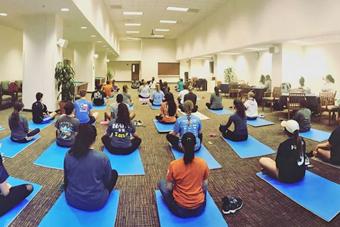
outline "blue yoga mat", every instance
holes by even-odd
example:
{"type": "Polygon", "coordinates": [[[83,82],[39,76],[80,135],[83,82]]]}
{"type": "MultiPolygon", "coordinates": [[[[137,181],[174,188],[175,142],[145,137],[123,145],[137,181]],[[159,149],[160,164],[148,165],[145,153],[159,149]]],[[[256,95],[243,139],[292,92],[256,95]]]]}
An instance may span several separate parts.
{"type": "Polygon", "coordinates": [[[235,112],[229,109],[225,108],[222,110],[214,110],[208,109],[209,111],[217,115],[231,115],[235,112]]]}
{"type": "Polygon", "coordinates": [[[39,225],[41,227],[61,227],[68,226],[77,227],[90,226],[103,227],[114,226],[117,214],[119,202],[119,191],[115,190],[112,191],[108,200],[106,204],[102,209],[95,211],[85,211],[74,208],[68,205],[65,197],[65,193],[62,193],[53,206],[48,212],[42,220],[39,225]]]}
{"type": "Polygon", "coordinates": [[[38,128],[41,130],[42,130],[49,126],[55,122],[55,120],[51,120],[51,121],[47,123],[38,124],[34,123],[31,119],[28,123],[29,129],[32,130],[38,128]]]}
{"type": "Polygon", "coordinates": [[[149,105],[152,110],[160,110],[160,107],[162,106],[149,105]]]}
{"type": "Polygon", "coordinates": [[[209,193],[207,193],[207,199],[205,211],[201,215],[197,217],[187,218],[182,218],[178,217],[171,213],[171,212],[168,208],[163,199],[160,191],[156,189],[155,193],[158,213],[160,225],[162,227],[194,227],[198,226],[211,227],[224,227],[228,226],[221,213],[209,193]]]}
{"type": "Polygon", "coordinates": [[[291,184],[283,183],[260,172],[256,174],[259,177],[268,183],[283,194],[301,206],[323,219],[328,222],[332,220],[340,211],[340,185],[328,180],[313,173],[309,171],[306,171],[306,174],[303,180],[299,182],[291,184]]]}
{"type": "Polygon", "coordinates": [[[156,128],[159,133],[165,133],[169,132],[173,130],[174,124],[164,124],[159,122],[155,119],[153,119],[154,124],[156,128]]]}
{"type": "Polygon", "coordinates": [[[60,147],[54,142],[42,153],[34,163],[36,165],[37,165],[49,168],[64,170],[64,160],[65,156],[69,149],[69,148],[60,147]]]}
{"type": "Polygon", "coordinates": [[[98,110],[96,111],[102,110],[106,110],[107,106],[106,105],[98,106],[93,105],[93,110],[98,110]]]}
{"type": "Polygon", "coordinates": [[[257,120],[247,120],[247,124],[252,126],[255,127],[259,127],[271,125],[274,125],[274,123],[270,121],[260,118],[255,119],[257,120]]]}
{"type": "Polygon", "coordinates": [[[275,153],[274,152],[270,147],[264,144],[257,140],[253,137],[249,135],[247,140],[245,141],[236,142],[223,138],[231,147],[237,155],[241,158],[248,158],[262,156],[267,155],[275,153]]]}
{"type": "Polygon", "coordinates": [[[144,169],[139,149],[135,150],[134,152],[128,155],[114,155],[108,152],[109,151],[105,148],[104,147],[104,152],[108,157],[111,163],[112,168],[116,170],[117,170],[118,174],[121,175],[145,175],[144,169]]]}
{"type": "Polygon", "coordinates": [[[19,143],[13,142],[10,138],[10,136],[5,137],[0,140],[0,144],[2,144],[2,146],[0,148],[0,153],[2,153],[5,157],[12,158],[13,158],[18,154],[35,142],[41,137],[40,135],[36,135],[33,140],[27,143],[19,143]]]}
{"type": "MultiPolygon", "coordinates": [[[[195,156],[198,157],[199,157],[205,160],[210,170],[211,169],[215,169],[222,168],[222,167],[214,158],[209,152],[205,146],[203,145],[201,145],[201,147],[199,151],[195,152],[195,156]]],[[[175,149],[171,148],[171,150],[175,158],[175,159],[179,159],[183,157],[184,154],[183,153],[178,151],[175,149]]]]}
{"type": "Polygon", "coordinates": [[[304,138],[312,140],[318,142],[322,142],[328,140],[331,134],[331,133],[315,129],[310,129],[310,131],[302,133],[300,133],[300,136],[304,137],[304,138]]]}
{"type": "Polygon", "coordinates": [[[5,130],[5,128],[1,126],[0,127],[0,131],[5,130]]]}
{"type": "Polygon", "coordinates": [[[9,226],[20,213],[28,204],[38,193],[41,190],[42,186],[37,184],[33,183],[20,179],[15,178],[10,176],[7,180],[7,181],[10,185],[15,186],[23,184],[32,184],[34,188],[33,192],[25,199],[19,204],[4,215],[5,216],[0,217],[0,226],[9,226]]]}

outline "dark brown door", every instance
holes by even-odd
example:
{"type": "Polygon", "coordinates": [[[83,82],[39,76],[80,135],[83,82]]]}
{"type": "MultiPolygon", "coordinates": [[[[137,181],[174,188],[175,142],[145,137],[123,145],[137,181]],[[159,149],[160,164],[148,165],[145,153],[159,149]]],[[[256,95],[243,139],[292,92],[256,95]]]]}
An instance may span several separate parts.
{"type": "Polygon", "coordinates": [[[132,81],[137,80],[139,80],[139,76],[140,66],[139,64],[131,64],[131,77],[132,81]]]}

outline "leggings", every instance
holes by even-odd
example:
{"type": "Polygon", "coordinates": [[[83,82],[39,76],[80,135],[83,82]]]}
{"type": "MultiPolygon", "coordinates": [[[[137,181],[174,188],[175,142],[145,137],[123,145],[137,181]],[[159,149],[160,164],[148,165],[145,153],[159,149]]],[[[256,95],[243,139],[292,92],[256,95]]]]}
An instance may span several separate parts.
{"type": "Polygon", "coordinates": [[[244,141],[248,139],[248,135],[241,135],[235,134],[235,132],[228,130],[223,132],[222,131],[222,136],[226,139],[228,139],[232,141],[238,142],[239,141],[244,141]]]}
{"type": "Polygon", "coordinates": [[[223,110],[223,106],[222,108],[211,108],[211,104],[210,103],[206,103],[207,108],[213,110],[223,110]]]}
{"type": "MultiPolygon", "coordinates": [[[[178,136],[171,134],[167,134],[166,138],[167,138],[168,141],[174,149],[178,150],[179,152],[183,152],[184,154],[184,151],[181,145],[180,144],[180,138],[178,136]]],[[[202,144],[203,137],[203,135],[201,132],[198,136],[202,144]]],[[[200,150],[201,145],[199,148],[200,149],[194,150],[196,151],[200,150]]]]}
{"type": "Polygon", "coordinates": [[[11,139],[13,142],[22,143],[26,143],[32,141],[33,138],[32,137],[36,135],[41,131],[39,130],[41,129],[37,128],[33,130],[28,133],[27,132],[26,138],[20,140],[14,139],[16,138],[11,137],[11,139]]]}
{"type": "Polygon", "coordinates": [[[28,190],[27,188],[27,184],[22,184],[24,185],[12,186],[10,189],[10,191],[8,195],[6,196],[0,195],[0,217],[2,216],[15,207],[28,196],[30,195],[33,190],[33,186],[31,185],[32,186],[32,190],[28,190]]]}
{"type": "Polygon", "coordinates": [[[256,117],[248,117],[247,115],[247,120],[251,120],[249,121],[255,120],[258,118],[256,117]]]}
{"type": "Polygon", "coordinates": [[[155,116],[155,118],[159,123],[166,124],[175,124],[176,121],[172,122],[164,122],[163,119],[164,117],[160,115],[156,115],[158,116],[155,116]]]}
{"type": "Polygon", "coordinates": [[[131,139],[132,146],[125,148],[121,148],[112,146],[111,142],[111,138],[107,135],[105,135],[102,137],[102,141],[105,147],[106,148],[107,148],[110,153],[120,155],[125,155],[129,154],[133,152],[138,148],[142,141],[140,138],[135,138],[131,139]]]}

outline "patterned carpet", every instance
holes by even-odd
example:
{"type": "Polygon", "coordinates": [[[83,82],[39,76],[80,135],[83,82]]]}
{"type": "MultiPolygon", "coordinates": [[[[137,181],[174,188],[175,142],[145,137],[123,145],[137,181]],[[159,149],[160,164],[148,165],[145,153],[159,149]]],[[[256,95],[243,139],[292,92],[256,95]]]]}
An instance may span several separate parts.
{"type": "MultiPolygon", "coordinates": [[[[203,121],[204,144],[217,161],[222,165],[222,169],[210,171],[209,182],[209,192],[220,209],[221,207],[221,198],[228,195],[240,196],[244,201],[244,207],[234,215],[224,216],[230,226],[340,226],[340,214],[331,223],[327,223],[310,212],[295,203],[255,176],[255,173],[259,171],[258,158],[240,159],[220,137],[209,137],[209,133],[217,133],[218,124],[227,120],[227,116],[217,116],[207,110],[204,103],[210,98],[206,92],[197,92],[200,98],[199,105],[199,111],[212,119],[203,121]]],[[[138,103],[136,91],[131,90],[135,104],[136,119],[144,121],[145,127],[137,128],[137,133],[142,138],[141,153],[146,175],[142,176],[124,176],[119,178],[116,188],[120,190],[121,194],[116,222],[115,226],[160,226],[155,202],[154,193],[158,181],[165,176],[168,164],[173,158],[167,144],[164,134],[158,134],[151,120],[158,112],[138,103]]],[[[46,213],[51,207],[61,193],[59,189],[63,181],[63,171],[34,166],[33,161],[55,140],[55,130],[52,125],[42,131],[42,138],[24,151],[12,159],[7,158],[5,162],[6,167],[12,176],[24,179],[41,184],[43,188],[34,199],[14,221],[12,226],[37,226],[46,213]]],[[[287,114],[265,112],[266,119],[276,122],[276,125],[258,128],[249,127],[249,133],[259,140],[276,150],[279,143],[285,139],[279,124],[279,118],[284,118],[287,114]]],[[[340,184],[340,170],[312,160],[314,167],[311,171],[340,184]]],[[[95,146],[96,150],[101,148],[100,138],[105,131],[105,127],[97,123],[98,136],[95,146]]],[[[0,116],[0,124],[8,128],[7,119],[12,110],[3,110],[0,116]]],[[[318,121],[313,124],[315,128],[331,131],[334,127],[327,127],[327,118],[325,117],[320,125],[318,121]]],[[[317,143],[306,139],[308,150],[311,150],[317,143]]],[[[223,102],[226,107],[231,106],[232,100],[224,98],[223,102]]],[[[9,134],[9,130],[0,132],[1,138],[9,134]]],[[[30,119],[31,113],[23,113],[30,119]]],[[[104,111],[100,111],[100,121],[104,111]]]]}

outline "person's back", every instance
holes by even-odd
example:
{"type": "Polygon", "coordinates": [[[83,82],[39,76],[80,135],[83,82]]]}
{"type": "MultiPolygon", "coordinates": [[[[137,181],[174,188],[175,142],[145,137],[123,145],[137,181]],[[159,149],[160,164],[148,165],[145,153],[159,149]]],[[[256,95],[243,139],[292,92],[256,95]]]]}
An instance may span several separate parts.
{"type": "Polygon", "coordinates": [[[196,105],[197,99],[197,95],[190,91],[190,92],[185,95],[184,98],[184,102],[188,100],[192,101],[195,107],[196,105]]]}
{"type": "Polygon", "coordinates": [[[298,110],[295,115],[293,119],[297,121],[300,127],[300,132],[305,132],[310,130],[311,126],[311,114],[312,114],[310,109],[306,108],[301,108],[303,109],[298,110]]]}
{"type": "Polygon", "coordinates": [[[244,105],[246,108],[246,116],[250,118],[254,118],[258,117],[258,105],[255,99],[251,98],[253,99],[247,99],[244,104],[244,105]]]}
{"type": "Polygon", "coordinates": [[[174,183],[173,192],[173,196],[175,200],[180,206],[191,209],[196,208],[204,202],[205,198],[205,194],[203,190],[203,182],[208,176],[208,168],[206,163],[202,158],[195,157],[192,162],[186,165],[185,164],[183,159],[174,160],[170,163],[169,170],[167,177],[167,180],[174,183]]]}
{"type": "Polygon", "coordinates": [[[112,92],[113,88],[111,84],[108,83],[103,86],[103,90],[107,98],[108,97],[112,97],[112,92]]]}
{"type": "Polygon", "coordinates": [[[76,117],[80,122],[81,124],[85,124],[89,122],[90,121],[90,117],[89,115],[92,108],[92,103],[87,100],[83,98],[76,100],[74,104],[75,108],[75,113],[76,117]]]}
{"type": "Polygon", "coordinates": [[[68,115],[62,115],[57,121],[55,125],[57,129],[57,132],[56,141],[59,146],[67,147],[71,147],[74,143],[76,134],[78,132],[80,123],[78,119],[75,118],[68,115]]]}
{"type": "Polygon", "coordinates": [[[182,80],[179,80],[177,84],[178,88],[178,92],[181,92],[184,88],[184,84],[182,80]]]}
{"type": "Polygon", "coordinates": [[[26,138],[28,131],[29,133],[28,123],[26,118],[20,115],[19,116],[19,121],[16,123],[14,119],[10,116],[8,120],[8,122],[11,132],[11,138],[14,140],[18,140],[18,141],[22,140],[26,138]]]}
{"type": "Polygon", "coordinates": [[[150,87],[148,85],[144,84],[139,88],[139,94],[141,98],[149,98],[150,96],[150,87]]]}
{"type": "Polygon", "coordinates": [[[135,132],[136,131],[135,128],[131,122],[129,125],[125,125],[121,123],[117,123],[114,119],[113,121],[111,121],[107,129],[107,134],[110,135],[111,135],[111,145],[114,147],[119,147],[124,148],[131,147],[132,143],[131,142],[131,137],[135,132]]]}
{"type": "Polygon", "coordinates": [[[104,105],[105,101],[105,99],[104,99],[106,95],[104,92],[99,89],[93,92],[91,97],[93,101],[93,104],[96,106],[100,106],[104,105]]]}
{"type": "Polygon", "coordinates": [[[160,91],[155,91],[152,96],[152,102],[153,100],[152,104],[154,105],[156,105],[160,106],[164,98],[164,94],[163,92],[159,90],[160,91]]]}
{"type": "Polygon", "coordinates": [[[234,123],[234,133],[237,135],[246,135],[248,134],[247,127],[247,119],[246,117],[242,118],[239,114],[235,113],[234,114],[230,116],[230,120],[234,123]]]}
{"type": "Polygon", "coordinates": [[[210,104],[210,109],[222,109],[223,107],[222,101],[222,97],[220,95],[216,95],[214,92],[213,94],[211,94],[210,102],[211,106],[210,104]]]}
{"type": "Polygon", "coordinates": [[[278,152],[276,158],[276,165],[279,170],[279,179],[285,182],[295,182],[303,178],[305,174],[306,167],[305,166],[305,154],[306,146],[305,142],[301,137],[301,150],[302,148],[301,156],[297,154],[297,145],[294,138],[289,138],[283,142],[279,145],[278,152]]]}
{"type": "Polygon", "coordinates": [[[111,166],[110,162],[104,153],[95,151],[91,149],[86,155],[79,158],[77,158],[69,153],[66,154],[64,162],[64,173],[67,179],[67,184],[65,192],[67,202],[78,209],[87,210],[98,210],[104,206],[109,196],[109,191],[104,183],[111,181],[111,166]]]}
{"type": "Polygon", "coordinates": [[[34,123],[39,123],[43,122],[44,118],[44,113],[47,112],[47,109],[45,105],[39,101],[37,101],[32,104],[32,119],[34,123]]]}
{"type": "Polygon", "coordinates": [[[201,122],[199,118],[193,115],[188,116],[186,115],[179,117],[176,122],[174,128],[174,132],[179,133],[181,138],[186,132],[190,132],[193,133],[196,139],[195,150],[197,150],[200,148],[201,144],[200,137],[199,139],[199,134],[201,130],[201,122]],[[190,119],[190,123],[189,121],[190,119]]]}
{"type": "Polygon", "coordinates": [[[123,99],[123,103],[127,104],[128,106],[131,105],[131,100],[130,102],[131,98],[131,95],[126,92],[122,92],[123,99]]]}
{"type": "Polygon", "coordinates": [[[179,95],[180,103],[183,104],[184,103],[184,99],[185,95],[189,93],[189,89],[188,91],[185,86],[184,88],[180,93],[179,91],[179,95]]]}

